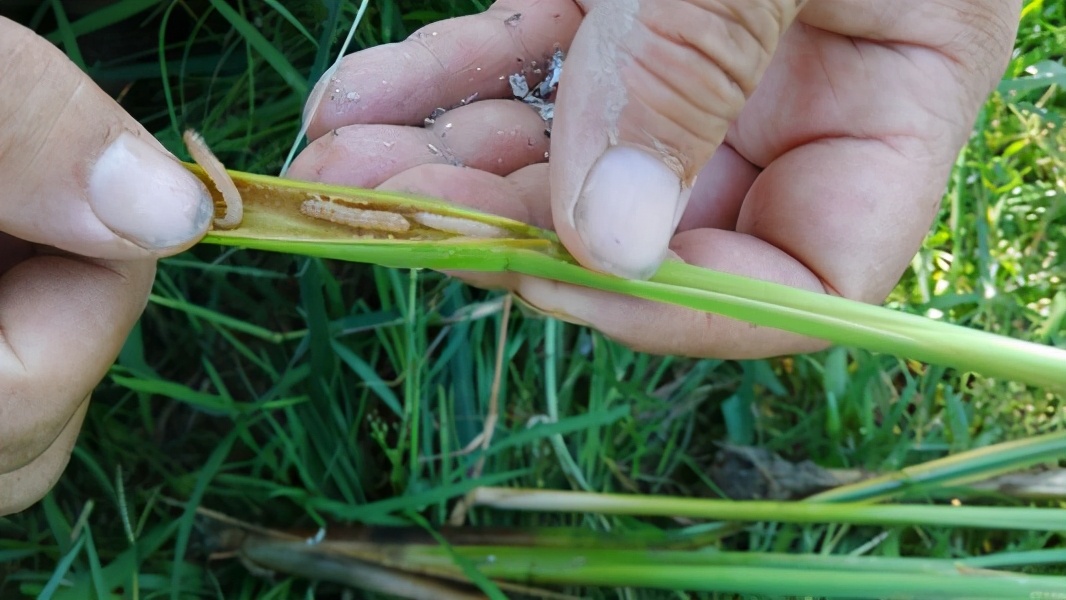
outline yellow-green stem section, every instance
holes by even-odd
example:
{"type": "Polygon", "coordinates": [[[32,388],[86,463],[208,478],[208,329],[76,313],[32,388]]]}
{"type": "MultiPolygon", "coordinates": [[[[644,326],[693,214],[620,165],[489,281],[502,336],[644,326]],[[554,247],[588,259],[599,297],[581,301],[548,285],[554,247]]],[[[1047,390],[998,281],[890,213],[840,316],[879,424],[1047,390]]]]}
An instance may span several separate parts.
{"type": "Polygon", "coordinates": [[[588,270],[577,264],[551,233],[520,223],[435,200],[400,194],[291,181],[272,177],[230,172],[245,199],[245,223],[236,230],[210,232],[203,242],[402,268],[518,273],[689,308],[852,346],[1045,387],[1066,390],[1066,350],[1017,340],[840,298],[669,261],[648,281],[628,280],[588,270]],[[420,211],[475,221],[506,230],[511,237],[500,239],[477,239],[417,228],[402,236],[368,231],[363,235],[335,224],[316,221],[298,213],[302,200],[319,196],[336,197],[361,206],[408,215],[420,211]]]}

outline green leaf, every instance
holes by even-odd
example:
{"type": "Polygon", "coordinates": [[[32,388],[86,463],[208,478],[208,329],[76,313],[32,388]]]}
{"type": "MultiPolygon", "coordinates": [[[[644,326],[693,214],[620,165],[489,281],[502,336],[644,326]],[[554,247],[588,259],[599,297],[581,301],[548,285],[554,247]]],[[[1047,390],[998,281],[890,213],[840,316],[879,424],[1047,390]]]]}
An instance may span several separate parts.
{"type": "Polygon", "coordinates": [[[212,6],[243,36],[256,52],[260,56],[272,67],[300,98],[306,97],[309,87],[306,79],[275,46],[260,33],[257,28],[253,25],[223,0],[209,0],[212,6]]]}

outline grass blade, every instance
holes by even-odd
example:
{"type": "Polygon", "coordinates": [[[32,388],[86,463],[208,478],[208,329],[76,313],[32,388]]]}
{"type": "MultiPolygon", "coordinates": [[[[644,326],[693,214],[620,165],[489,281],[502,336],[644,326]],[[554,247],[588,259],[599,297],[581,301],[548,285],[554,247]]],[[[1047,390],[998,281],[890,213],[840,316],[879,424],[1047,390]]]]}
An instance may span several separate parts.
{"type": "Polygon", "coordinates": [[[103,6],[72,23],[44,36],[49,41],[55,43],[66,39],[67,35],[78,36],[97,31],[148,10],[158,7],[160,3],[156,0],[122,0],[103,6]]]}
{"type": "Polygon", "coordinates": [[[85,536],[81,536],[76,540],[74,544],[66,554],[60,558],[51,576],[44,587],[38,595],[38,599],[47,600],[52,598],[58,589],[70,568],[80,552],[86,541],[85,536]]]}
{"type": "Polygon", "coordinates": [[[258,55],[262,56],[300,98],[306,97],[308,91],[308,84],[305,78],[274,45],[261,34],[258,29],[223,0],[210,0],[211,5],[245,38],[258,55]]]}

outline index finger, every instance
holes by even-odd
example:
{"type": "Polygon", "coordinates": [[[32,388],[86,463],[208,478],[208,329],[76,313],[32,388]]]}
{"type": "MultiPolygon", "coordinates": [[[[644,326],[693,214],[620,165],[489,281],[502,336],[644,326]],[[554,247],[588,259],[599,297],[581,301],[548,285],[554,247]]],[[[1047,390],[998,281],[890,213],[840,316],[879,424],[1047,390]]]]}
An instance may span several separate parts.
{"type": "Polygon", "coordinates": [[[311,93],[305,118],[310,118],[308,134],[313,140],[332,129],[355,124],[419,125],[437,108],[450,108],[480,99],[512,97],[509,75],[523,72],[534,82],[542,75],[543,67],[556,48],[566,51],[583,16],[577,4],[570,0],[542,0],[538,1],[500,0],[483,13],[441,21],[422,28],[402,42],[374,47],[346,56],[333,73],[327,73],[311,93]]]}

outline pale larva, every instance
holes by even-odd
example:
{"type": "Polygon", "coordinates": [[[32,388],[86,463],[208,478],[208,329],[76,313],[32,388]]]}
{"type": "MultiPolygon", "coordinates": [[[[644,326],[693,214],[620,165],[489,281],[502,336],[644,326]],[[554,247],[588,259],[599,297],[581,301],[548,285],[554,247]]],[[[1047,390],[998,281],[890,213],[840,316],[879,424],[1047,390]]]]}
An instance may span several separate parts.
{"type": "Polygon", "coordinates": [[[355,228],[393,233],[401,233],[409,231],[410,223],[400,214],[385,211],[361,209],[334,201],[317,198],[306,200],[301,204],[300,211],[304,215],[355,228]]]}
{"type": "Polygon", "coordinates": [[[214,227],[221,229],[233,229],[238,227],[243,219],[243,202],[235,184],[220,161],[213,155],[200,134],[190,129],[184,132],[183,139],[187,149],[193,159],[204,171],[221,194],[225,205],[225,213],[223,217],[214,219],[214,227]]]}
{"type": "Polygon", "coordinates": [[[510,235],[507,231],[498,227],[464,218],[442,215],[426,212],[420,212],[411,215],[411,219],[424,226],[433,229],[468,237],[481,238],[504,238],[510,235]]]}

